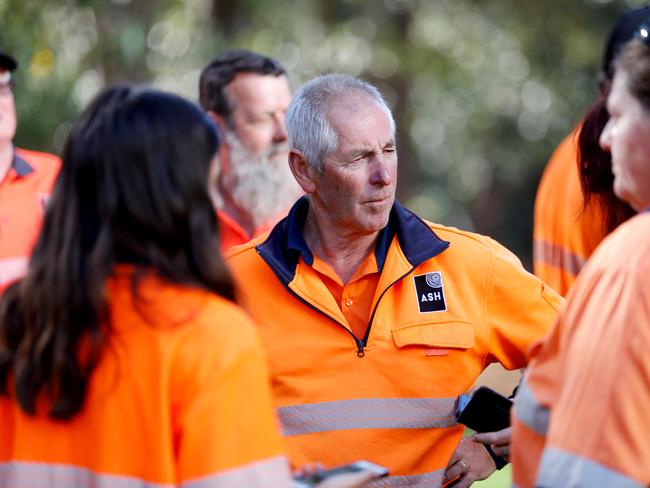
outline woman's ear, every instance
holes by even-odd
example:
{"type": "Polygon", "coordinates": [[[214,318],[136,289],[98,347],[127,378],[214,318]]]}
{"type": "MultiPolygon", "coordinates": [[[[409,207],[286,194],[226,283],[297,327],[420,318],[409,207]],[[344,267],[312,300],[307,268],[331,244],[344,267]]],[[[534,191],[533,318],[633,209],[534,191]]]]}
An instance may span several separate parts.
{"type": "Polygon", "coordinates": [[[314,192],[316,188],[316,172],[300,151],[295,150],[291,150],[289,154],[289,159],[288,159],[290,168],[296,180],[306,194],[310,194],[314,192]]]}

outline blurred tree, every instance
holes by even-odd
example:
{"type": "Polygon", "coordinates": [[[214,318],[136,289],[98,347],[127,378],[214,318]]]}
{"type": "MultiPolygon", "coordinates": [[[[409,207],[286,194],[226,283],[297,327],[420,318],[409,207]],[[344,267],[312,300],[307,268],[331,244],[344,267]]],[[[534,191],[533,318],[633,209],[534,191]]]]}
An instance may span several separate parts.
{"type": "Polygon", "coordinates": [[[396,110],[400,159],[399,198],[426,218],[491,235],[515,251],[528,266],[530,261],[533,198],[540,173],[553,148],[572,127],[595,95],[595,80],[604,40],[614,18],[626,9],[643,3],[635,0],[559,0],[547,3],[541,0],[382,0],[225,1],[221,0],[0,0],[0,45],[14,54],[21,62],[16,93],[20,122],[17,144],[58,152],[77,113],[102,86],[119,81],[145,82],[196,99],[199,71],[217,52],[230,47],[246,47],[274,56],[284,62],[295,87],[318,73],[337,70],[364,77],[378,85],[396,110]]]}

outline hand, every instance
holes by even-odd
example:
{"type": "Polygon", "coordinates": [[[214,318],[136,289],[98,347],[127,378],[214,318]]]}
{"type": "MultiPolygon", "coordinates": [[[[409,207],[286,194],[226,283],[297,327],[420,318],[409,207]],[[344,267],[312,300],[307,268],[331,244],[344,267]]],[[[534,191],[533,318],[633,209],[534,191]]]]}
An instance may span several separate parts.
{"type": "Polygon", "coordinates": [[[463,437],[452,456],[445,472],[444,484],[453,481],[449,486],[456,488],[467,488],[473,484],[473,482],[484,479],[491,475],[496,469],[494,461],[482,444],[465,437],[463,437]]]}
{"type": "MultiPolygon", "coordinates": [[[[378,475],[372,472],[364,470],[358,472],[344,473],[332,476],[317,484],[314,488],[360,488],[368,482],[378,477],[378,475]]],[[[309,462],[304,464],[299,468],[293,470],[293,477],[304,477],[308,478],[321,471],[325,471],[325,466],[319,462],[309,462]]]]}
{"type": "Polygon", "coordinates": [[[299,468],[293,469],[292,476],[295,478],[301,477],[308,478],[319,472],[324,471],[325,467],[323,463],[319,462],[306,462],[299,468]]]}
{"type": "Polygon", "coordinates": [[[511,427],[495,432],[478,434],[475,434],[470,438],[475,441],[486,445],[490,445],[491,448],[496,455],[502,457],[507,461],[509,461],[509,453],[510,455],[509,447],[511,436],[511,427]]]}

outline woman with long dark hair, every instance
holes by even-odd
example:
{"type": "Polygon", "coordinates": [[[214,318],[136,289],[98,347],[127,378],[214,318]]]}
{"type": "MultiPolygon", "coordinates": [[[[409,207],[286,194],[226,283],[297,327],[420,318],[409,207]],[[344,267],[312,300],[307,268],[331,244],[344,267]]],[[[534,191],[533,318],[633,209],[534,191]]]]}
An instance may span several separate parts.
{"type": "Polygon", "coordinates": [[[597,99],[588,110],[577,128],[565,138],[554,152],[545,169],[536,195],[534,223],[534,246],[533,253],[535,274],[561,294],[565,296],[586,261],[605,236],[635,213],[630,206],[615,196],[612,186],[613,179],[610,155],[601,149],[598,142],[601,132],[609,117],[605,104],[614,73],[614,65],[623,45],[631,39],[637,27],[650,13],[650,6],[627,10],[618,20],[609,35],[605,45],[597,99]]]}
{"type": "Polygon", "coordinates": [[[208,193],[208,178],[218,150],[218,137],[212,122],[195,106],[175,95],[122,85],[102,92],[85,110],[68,137],[63,154],[63,163],[26,276],[6,290],[0,305],[0,486],[70,487],[75,486],[146,487],[171,486],[268,487],[289,485],[288,467],[273,413],[263,352],[251,321],[233,302],[233,282],[220,255],[215,212],[208,193]]]}

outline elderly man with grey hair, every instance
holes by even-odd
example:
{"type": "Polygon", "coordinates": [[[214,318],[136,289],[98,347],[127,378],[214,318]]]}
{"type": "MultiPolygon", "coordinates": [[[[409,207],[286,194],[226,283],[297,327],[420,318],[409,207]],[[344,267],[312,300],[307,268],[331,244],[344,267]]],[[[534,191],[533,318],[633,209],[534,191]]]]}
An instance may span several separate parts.
{"type": "Polygon", "coordinates": [[[489,238],[424,221],[395,201],[398,163],[394,121],[390,109],[376,88],[362,80],[341,73],[317,77],[302,88],[290,104],[286,120],[290,147],[289,166],[306,194],[271,231],[234,252],[228,260],[238,282],[242,303],[257,321],[269,357],[275,401],[293,464],[298,466],[310,460],[336,465],[362,458],[387,466],[392,474],[370,486],[439,487],[449,481],[462,488],[489,475],[496,467],[484,446],[463,437],[463,427],[455,423],[455,398],[471,389],[477,377],[488,364],[498,361],[510,370],[526,366],[529,346],[550,328],[562,299],[525,270],[514,255],[489,238]]]}

